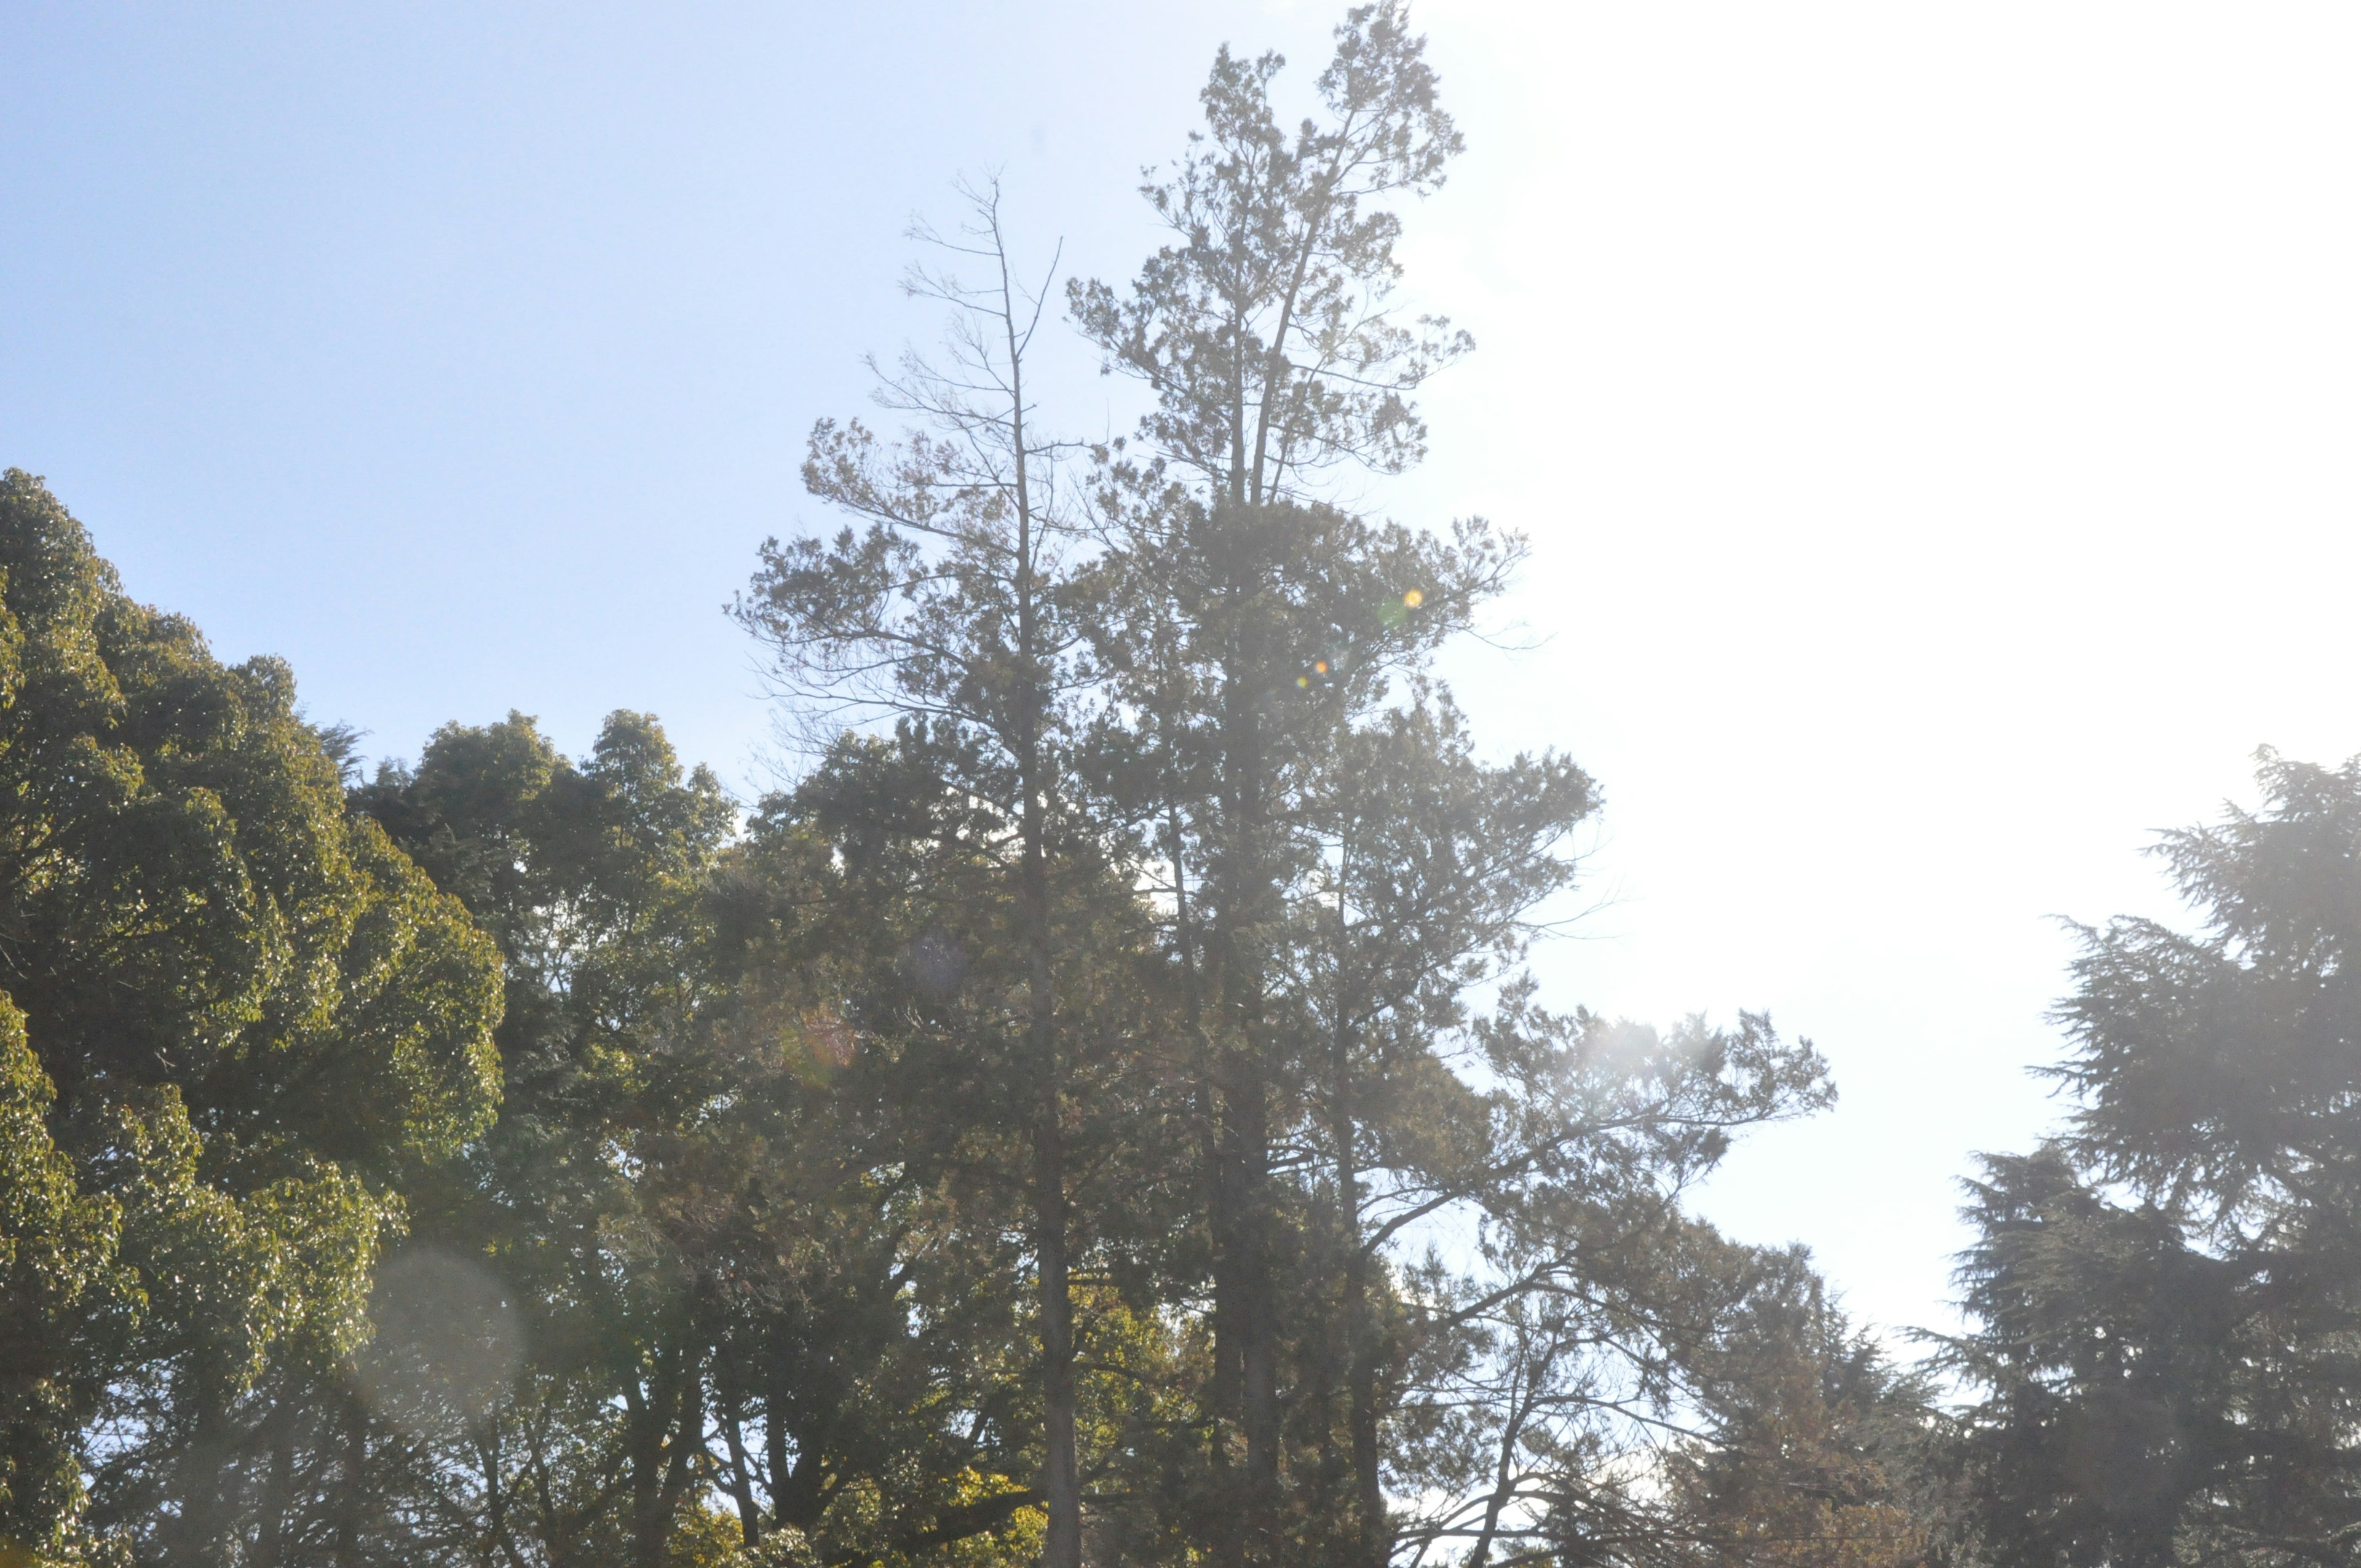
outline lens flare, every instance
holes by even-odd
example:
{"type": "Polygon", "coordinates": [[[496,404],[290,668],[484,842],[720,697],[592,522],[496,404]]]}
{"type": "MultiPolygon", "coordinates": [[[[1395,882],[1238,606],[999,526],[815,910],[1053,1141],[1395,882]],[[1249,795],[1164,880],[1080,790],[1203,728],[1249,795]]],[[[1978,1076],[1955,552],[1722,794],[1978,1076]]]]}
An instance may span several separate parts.
{"type": "Polygon", "coordinates": [[[1330,665],[1325,660],[1315,661],[1314,670],[1317,674],[1324,675],[1329,673],[1330,665]]]}
{"type": "Polygon", "coordinates": [[[1402,595],[1402,602],[1405,607],[1415,609],[1421,607],[1423,601],[1423,595],[1422,589],[1412,588],[1402,595]]]}
{"type": "Polygon", "coordinates": [[[927,931],[914,942],[909,956],[909,968],[919,987],[932,996],[944,997],[958,990],[968,963],[962,945],[948,933],[938,928],[927,931]]]}
{"type": "Polygon", "coordinates": [[[523,1361],[524,1322],[505,1284],[478,1259],[423,1245],[389,1257],[377,1270],[368,1308],[375,1333],[355,1357],[359,1394],[377,1415],[414,1437],[445,1436],[474,1431],[510,1388],[523,1361]]]}

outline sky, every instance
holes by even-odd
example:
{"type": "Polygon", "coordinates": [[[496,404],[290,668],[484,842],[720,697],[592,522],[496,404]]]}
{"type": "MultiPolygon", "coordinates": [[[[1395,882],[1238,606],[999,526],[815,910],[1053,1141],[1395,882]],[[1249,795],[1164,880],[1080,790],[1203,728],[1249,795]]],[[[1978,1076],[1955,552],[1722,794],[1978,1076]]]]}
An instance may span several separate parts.
{"type": "MultiPolygon", "coordinates": [[[[1549,998],[1657,1022],[1761,1009],[1829,1058],[1839,1107],[1749,1140],[1698,1197],[1705,1212],[1748,1241],[1807,1243],[1855,1312],[1887,1332],[1947,1325],[1959,1187],[1977,1151],[2026,1147],[2059,1112],[2031,1068],[2053,1059],[2073,920],[2178,912],[2144,850],[2157,833],[2249,798],[2256,748],[2332,762],[2361,750],[2356,684],[2361,370],[2361,11],[2336,5],[1565,3],[1428,0],[1416,12],[1469,148],[1444,191],[1408,214],[1406,293],[1473,331],[1479,349],[1431,388],[1432,459],[1361,499],[1422,525],[1475,513],[1530,535],[1533,558],[1490,646],[1455,652],[1447,673],[1494,751],[1560,746],[1604,787],[1578,934],[1540,956],[1549,998]]],[[[764,539],[820,521],[795,472],[811,422],[865,411],[866,368],[937,329],[896,288],[912,216],[955,217],[954,177],[998,171],[1020,251],[1041,271],[1122,280],[1155,241],[1138,171],[1179,153],[1213,49],[1282,50],[1300,92],[1323,59],[1333,8],[1263,0],[1148,4],[270,4],[12,0],[0,18],[0,462],[45,475],[140,598],[192,616],[224,656],[284,655],[313,718],[360,726],[371,756],[413,756],[434,726],[524,710],[577,752],[613,707],[656,712],[682,751],[752,796],[778,767],[752,650],[721,612],[764,539]]],[[[1127,428],[1137,397],[1064,336],[1046,353],[1048,401],[1080,433],[1127,428]]]]}

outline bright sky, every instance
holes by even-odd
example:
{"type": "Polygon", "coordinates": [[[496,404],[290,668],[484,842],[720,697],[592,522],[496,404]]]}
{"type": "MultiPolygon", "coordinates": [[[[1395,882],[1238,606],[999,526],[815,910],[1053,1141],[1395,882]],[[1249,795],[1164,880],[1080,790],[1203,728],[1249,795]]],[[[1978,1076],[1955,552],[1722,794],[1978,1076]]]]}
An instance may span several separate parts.
{"type": "MultiPolygon", "coordinates": [[[[1512,613],[1543,645],[1454,663],[1463,696],[1500,746],[1561,744],[1606,785],[1588,935],[1544,959],[1554,999],[1653,1018],[1762,1007],[1828,1054],[1844,1096],[1833,1114],[1755,1139],[1704,1195],[1708,1212],[1748,1239],[1808,1241],[1858,1312],[1886,1326],[1943,1323],[1957,1182],[1975,1149],[2024,1146],[2050,1112],[2024,1069],[2056,1053],[2043,1016],[2070,948],[2053,918],[2169,908],[2140,846],[2246,788],[2256,745],[2332,762],[2356,751],[2356,377],[2361,375],[2361,14],[2345,5],[1429,3],[1420,16],[1471,148],[1448,190],[1412,216],[1411,289],[1473,330],[1480,351],[1433,391],[1434,460],[1372,499],[1416,521],[1477,510],[1533,536],[1535,563],[1512,613]]],[[[1324,56],[1328,8],[1224,0],[1161,4],[269,5],[16,0],[0,18],[0,461],[46,474],[142,598],[194,616],[226,656],[287,655],[314,715],[366,726],[372,752],[412,755],[434,724],[524,708],[577,751],[612,707],[655,710],[686,752],[753,789],[765,724],[745,646],[719,613],[763,537],[810,518],[794,468],[812,419],[862,410],[862,356],[933,330],[894,290],[911,213],[950,214],[954,173],[1002,167],[1020,236],[1082,272],[1126,277],[1149,240],[1136,170],[1177,152],[1214,45],[1284,49],[1306,80],[1324,56]]],[[[1053,392],[1080,430],[1127,424],[1127,396],[1069,351],[1053,392]]]]}

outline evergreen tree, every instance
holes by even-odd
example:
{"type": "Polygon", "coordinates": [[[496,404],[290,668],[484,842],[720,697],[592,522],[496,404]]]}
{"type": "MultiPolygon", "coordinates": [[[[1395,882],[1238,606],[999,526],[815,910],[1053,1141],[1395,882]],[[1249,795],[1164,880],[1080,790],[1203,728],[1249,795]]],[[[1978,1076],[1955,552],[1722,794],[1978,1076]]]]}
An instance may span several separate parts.
{"type": "MultiPolygon", "coordinates": [[[[880,391],[886,407],[928,422],[896,447],[883,447],[863,426],[824,421],[815,429],[803,475],[809,491],[855,521],[835,535],[765,544],[763,568],[735,612],[769,648],[791,694],[858,716],[895,716],[900,751],[950,795],[971,798],[988,813],[978,832],[1009,843],[1004,887],[977,890],[1012,909],[1027,1018],[1025,1043],[1006,1066],[1028,1103],[1012,1112],[1030,1129],[1033,1271],[1037,1284],[1048,1568],[1079,1568],[1082,1550],[1073,1290],[1074,1237],[1070,1151],[1081,1031],[1060,1026],[1060,969],[1071,969],[1073,922],[1057,871],[1071,862],[1087,886],[1104,850],[1067,780],[1077,634],[1068,563],[1075,529],[1060,486],[1062,448],[1042,431],[1026,377],[1044,301],[1015,279],[994,187],[969,190],[972,219],[956,236],[924,236],[981,278],[921,269],[909,275],[909,291],[950,305],[950,363],[940,369],[912,355],[880,391]]],[[[976,984],[1000,985],[1004,977],[978,972],[976,984]]]]}
{"type": "MultiPolygon", "coordinates": [[[[1101,451],[1090,643],[1110,698],[1095,745],[1110,797],[1155,840],[1166,938],[1197,1102],[1202,1298],[1184,1273],[1173,1287],[1210,1324],[1211,1367],[1198,1396],[1199,1463],[1187,1533],[1222,1562],[1339,1560],[1365,1563],[1472,1541],[1477,1559],[1539,1517],[1520,1450],[1528,1424],[1411,1413],[1500,1409],[1504,1321],[1579,1280],[1604,1292],[1671,1286],[1603,1278],[1577,1216],[1598,1205],[1643,1234],[1677,1223],[1664,1192],[1711,1166],[1732,1127],[1810,1108],[1825,1095],[1818,1059],[1752,1020],[1737,1035],[1686,1034],[1696,1071],[1660,1058],[1601,1059],[1604,1024],[1550,1018],[1515,984],[1499,1019],[1467,1016],[1470,991],[1512,975],[1543,906],[1573,881],[1570,835],[1596,806],[1589,780],[1555,753],[1482,766],[1430,662],[1501,592],[1525,554],[1522,541],[1470,520],[1443,536],[1360,516],[1333,499],[1341,478],[1401,471],[1424,452],[1415,390],[1469,344],[1438,317],[1409,314],[1395,300],[1402,203],[1433,192],[1461,144],[1401,5],[1379,3],[1349,12],[1316,86],[1323,113],[1288,135],[1270,104],[1280,59],[1218,57],[1190,154],[1146,194],[1173,233],[1127,291],[1085,282],[1069,291],[1074,317],[1113,369],[1142,378],[1156,400],[1137,444],[1101,451]],[[1499,1242],[1483,1268],[1397,1278],[1390,1261],[1417,1226],[1487,1226],[1499,1242]],[[1498,1440],[1507,1473],[1479,1486],[1468,1452],[1498,1440]],[[1396,1518],[1387,1480],[1433,1506],[1396,1518]],[[1490,1524],[1462,1532],[1467,1500],[1490,1524]]],[[[1579,1312],[1565,1343],[1638,1353],[1579,1312]]],[[[1548,1360],[1578,1381],[1599,1376],[1587,1349],[1548,1360]]],[[[1560,1492],[1581,1482],[1579,1466],[1545,1466],[1560,1492]]]]}
{"type": "Polygon", "coordinates": [[[1675,1562],[1716,1568],[1904,1568],[1930,1561],[1932,1526],[1947,1506],[1932,1390],[1923,1371],[1896,1367],[1875,1340],[1849,1322],[1799,1248],[1769,1251],[1735,1249],[1725,1268],[1744,1287],[1734,1309],[1696,1362],[1697,1434],[1676,1444],[1668,1475],[1675,1562]]]}
{"type": "Polygon", "coordinates": [[[1396,472],[1420,455],[1423,431],[1406,400],[1434,365],[1466,345],[1437,321],[1404,326],[1390,307],[1400,217],[1381,199],[1433,190],[1460,143],[1399,5],[1354,10],[1317,84],[1327,116],[1287,135],[1268,97],[1281,58],[1219,55],[1202,97],[1207,126],[1169,180],[1145,192],[1173,234],[1125,296],[1105,283],[1076,283],[1069,293],[1074,318],[1116,368],[1147,381],[1157,405],[1141,428],[1153,459],[1145,468],[1107,455],[1102,616],[1093,643],[1130,715],[1137,765],[1121,785],[1140,818],[1161,826],[1202,1126],[1213,1343],[1204,1518],[1237,1527],[1214,1543],[1227,1563],[1274,1552],[1281,1543],[1281,1254],[1288,1248],[1270,1168],[1302,1041],[1286,1039],[1273,997],[1290,901],[1317,860],[1312,838],[1297,828],[1296,798],[1318,788],[1326,740],[1384,700],[1389,672],[1421,659],[1499,586],[1516,548],[1477,525],[1450,545],[1401,528],[1378,528],[1304,494],[1304,482],[1345,464],[1396,472]],[[1243,1508],[1213,1507],[1212,1496],[1242,1497],[1243,1508]]]}
{"type": "Polygon", "coordinates": [[[0,1210],[10,1257],[8,1532],[45,1551],[107,1536],[167,1563],[276,1552],[292,1532],[328,1528],[315,1509],[343,1463],[335,1413],[350,1404],[341,1367],[363,1337],[371,1265],[405,1220],[407,1197],[492,1119],[500,1087],[489,1032],[499,1014],[497,956],[463,914],[369,824],[346,816],[334,741],[297,716],[291,676],[275,660],[222,666],[189,623],[130,602],[78,524],[34,478],[11,469],[0,481],[0,966],[7,1135],[0,1210]]]}
{"type": "MultiPolygon", "coordinates": [[[[1488,761],[1433,664],[1506,588],[1526,546],[1478,520],[1429,532],[1354,510],[1345,481],[1400,472],[1424,452],[1414,394],[1467,340],[1395,301],[1401,216],[1461,148],[1400,4],[1349,12],[1309,120],[1286,132],[1271,104],[1279,59],[1218,56],[1189,153],[1146,192],[1171,235],[1130,286],[1071,285],[1073,323],[1153,403],[1136,438],[1083,451],[1051,435],[1029,389],[1043,295],[1014,273],[993,187],[910,288],[952,313],[949,355],[880,378],[905,436],[822,421],[803,477],[840,524],[769,544],[735,615],[764,645],[814,765],[743,812],[644,715],[617,712],[577,762],[523,718],[439,729],[417,760],[353,780],[352,733],[302,722],[283,665],[220,666],[188,624],[128,602],[72,519],[20,474],[0,501],[0,1535],[45,1557],[137,1563],[615,1568],[1459,1563],[1900,1564],[1920,1546],[1924,1398],[1829,1308],[1802,1256],[1733,1245],[1684,1205],[1741,1131],[1828,1102],[1825,1064],[1755,1015],[1665,1031],[1543,1006],[1524,960],[1558,917],[1599,792],[1556,751],[1488,761]]],[[[2047,1164],[2069,1219],[2159,1168],[2047,1164]]],[[[2094,1107],[2215,1091],[2093,1076],[2094,1107]]],[[[2160,1234],[2145,1217],[2079,1262],[2099,1268],[2160,1234]]],[[[2173,1191],[2222,1189],[2235,1163],[2208,1155],[2173,1191]]],[[[2292,1179],[2260,1161],[2222,1214],[2292,1179]]],[[[2226,1256],[2213,1231],[2173,1256],[2226,1256]]]]}
{"type": "Polygon", "coordinates": [[[2075,1098],[2067,1132],[2031,1155],[1993,1157],[1970,1191],[1978,1236],[1960,1270],[1977,1330],[1950,1347],[1982,1397],[1970,1408],[1960,1456],[1972,1480],[1968,1537],[1996,1561],[2031,1564],[2345,1562],[2361,1516],[2356,1469],[2356,1332],[2361,1325],[2361,1057],[2352,1047],[2361,1036],[2361,762],[2329,770],[2262,753],[2263,808],[2164,837],[2158,848],[2178,889],[2205,921],[2195,933],[2131,917],[2083,931],[2074,991],[2058,1010],[2074,1048],[2054,1074],[2075,1098]]]}
{"type": "Polygon", "coordinates": [[[42,1557],[63,1557],[81,1545],[84,1506],[80,1439],[96,1396],[84,1339],[93,1308],[128,1303],[131,1287],[115,1267],[122,1217],[119,1199],[81,1191],[71,1157],[55,1146],[47,1124],[55,1091],[26,1041],[24,1017],[11,1003],[0,1003],[0,1534],[13,1548],[42,1557]]]}
{"type": "MultiPolygon", "coordinates": [[[[531,1349],[515,1398],[489,1397],[467,1423],[385,1433],[402,1463],[469,1472],[474,1506],[454,1528],[533,1541],[560,1561],[580,1561],[593,1541],[628,1541],[627,1560],[653,1568],[694,1486],[705,1432],[703,1321],[710,1308],[697,1216],[679,1202],[681,1146],[708,1099],[725,1091],[705,1041],[713,990],[702,905],[706,883],[734,825],[730,806],[709,773],[685,774],[653,719],[623,712],[609,717],[584,766],[565,760],[522,715],[483,729],[445,726],[413,771],[389,765],[355,800],[463,900],[501,948],[507,1005],[498,1038],[508,1091],[503,1115],[421,1220],[419,1243],[493,1268],[499,1289],[523,1303],[516,1333],[531,1349]],[[533,1488],[534,1472],[568,1484],[533,1488]],[[402,1453],[424,1438],[428,1454],[402,1453]]],[[[375,1523],[395,1550],[408,1523],[390,1500],[375,1523]]]]}

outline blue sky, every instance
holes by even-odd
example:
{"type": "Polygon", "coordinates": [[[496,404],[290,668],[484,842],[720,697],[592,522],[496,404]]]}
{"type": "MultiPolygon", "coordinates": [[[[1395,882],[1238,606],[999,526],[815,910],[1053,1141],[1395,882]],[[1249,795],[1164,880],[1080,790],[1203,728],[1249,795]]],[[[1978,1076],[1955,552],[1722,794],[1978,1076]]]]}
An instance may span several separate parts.
{"type": "MultiPolygon", "coordinates": [[[[1606,786],[1586,934],[1544,957],[1552,997],[1652,1018],[1761,1006],[1830,1055],[1845,1098],[1831,1115],[1755,1140],[1704,1195],[1711,1213],[1751,1240],[1806,1239],[1860,1311],[1887,1325],[1941,1321],[1956,1187],[1974,1148],[2022,1146],[2050,1113],[2024,1068],[2055,1054],[2042,1009],[2063,985],[2064,916],[2169,909],[2139,846],[2242,790],[2257,743],[2327,760],[2361,750],[2355,638],[2361,278],[2361,21],[2338,5],[1569,4],[1434,0],[1420,13],[1471,148],[1447,190],[1411,216],[1410,290],[1473,329],[1479,352],[1433,389],[1434,460],[1365,499],[1414,521],[1478,511],[1534,536],[1533,569],[1510,613],[1541,646],[1456,657],[1451,674],[1486,734],[1572,750],[1606,786]]],[[[286,655],[313,715],[365,727],[371,753],[412,755],[435,724],[525,709],[577,751],[613,707],[656,711],[686,753],[754,790],[766,723],[746,646],[719,612],[765,536],[812,520],[794,472],[811,420],[863,409],[862,358],[934,330],[895,290],[913,213],[950,214],[956,173],[1002,169],[1021,244],[1079,272],[1124,277],[1152,240],[1137,171],[1178,151],[1213,47],[1282,48],[1308,78],[1334,16],[1305,5],[149,5],[17,0],[0,18],[0,460],[46,475],[141,598],[193,616],[225,656],[286,655]]],[[[1123,428],[1130,394],[1062,346],[1049,392],[1068,429],[1123,428]]]]}
{"type": "Polygon", "coordinates": [[[1084,6],[35,5],[10,9],[13,89],[0,115],[0,186],[12,215],[0,270],[0,422],[10,461],[46,474],[142,595],[194,615],[226,653],[269,649],[292,658],[313,711],[368,726],[373,750],[412,753],[434,724],[525,707],[577,747],[611,707],[657,709],[688,751],[742,779],[752,710],[743,645],[718,612],[763,537],[803,516],[794,464],[813,418],[862,406],[862,355],[931,329],[895,292],[911,214],[944,206],[958,171],[1004,168],[1019,220],[1046,259],[1061,233],[1119,270],[1140,247],[1137,168],[1178,146],[1206,59],[1224,34],[1321,36],[1199,6],[1115,16],[1084,6]]]}

